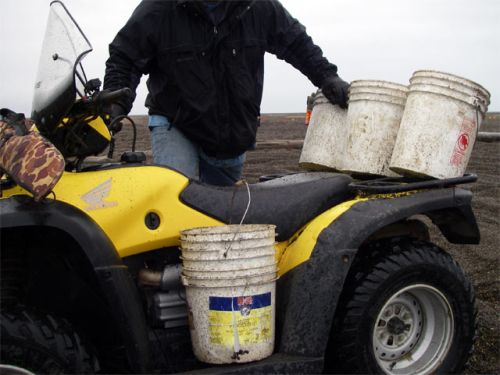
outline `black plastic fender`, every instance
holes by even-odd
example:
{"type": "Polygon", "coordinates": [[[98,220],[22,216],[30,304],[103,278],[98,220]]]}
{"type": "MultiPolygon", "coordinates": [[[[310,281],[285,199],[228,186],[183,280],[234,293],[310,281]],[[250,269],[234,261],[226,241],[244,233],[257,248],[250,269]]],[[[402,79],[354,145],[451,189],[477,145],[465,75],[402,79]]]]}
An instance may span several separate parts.
{"type": "Polygon", "coordinates": [[[121,333],[126,350],[131,370],[136,373],[144,373],[149,370],[150,354],[147,325],[137,289],[127,268],[123,263],[111,241],[97,224],[88,215],[74,207],[62,202],[47,199],[41,202],[34,202],[32,198],[25,196],[14,196],[9,198],[0,200],[0,229],[5,229],[17,227],[42,226],[56,228],[65,232],[73,238],[80,246],[94,269],[95,276],[110,308],[111,313],[121,333]]]}
{"type": "Polygon", "coordinates": [[[315,357],[324,357],[339,297],[343,289],[348,287],[344,282],[352,262],[360,246],[369,236],[388,225],[417,214],[424,214],[430,217],[439,227],[449,241],[463,243],[479,243],[479,230],[470,205],[473,194],[469,191],[457,188],[449,188],[426,191],[398,197],[374,199],[360,202],[354,205],[345,213],[323,230],[319,236],[310,259],[289,272],[278,280],[277,303],[277,350],[282,353],[315,357]]]}

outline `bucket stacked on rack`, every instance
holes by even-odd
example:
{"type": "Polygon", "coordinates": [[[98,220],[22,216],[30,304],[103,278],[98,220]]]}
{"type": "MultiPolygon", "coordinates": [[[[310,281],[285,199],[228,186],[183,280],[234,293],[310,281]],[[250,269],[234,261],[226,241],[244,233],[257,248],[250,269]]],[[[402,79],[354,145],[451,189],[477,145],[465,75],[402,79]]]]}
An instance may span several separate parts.
{"type": "Polygon", "coordinates": [[[347,127],[346,150],[343,162],[342,170],[350,173],[368,175],[379,175],[390,176],[395,174],[389,170],[389,164],[405,106],[408,90],[406,86],[391,82],[370,80],[360,80],[351,82],[349,96],[349,108],[347,118],[347,127]]]}
{"type": "Polygon", "coordinates": [[[481,123],[485,116],[490,100],[490,93],[477,83],[451,74],[426,70],[415,72],[410,80],[408,99],[390,164],[392,170],[402,175],[441,178],[461,177],[465,172],[481,123]]]}
{"type": "Polygon", "coordinates": [[[341,116],[342,110],[337,106],[321,103],[316,116],[314,107],[301,156],[301,166],[307,169],[333,169],[357,175],[374,176],[405,176],[443,179],[463,176],[465,172],[480,125],[485,116],[490,100],[490,93],[477,83],[451,74],[427,70],[422,70],[414,73],[410,80],[410,87],[390,82],[370,80],[359,80],[351,83],[349,97],[349,108],[346,116],[341,116]],[[332,157],[336,163],[324,162],[332,157]]]}
{"type": "Polygon", "coordinates": [[[181,233],[181,246],[183,266],[182,281],[186,289],[186,296],[189,312],[192,344],[194,353],[200,361],[216,364],[231,363],[242,363],[262,359],[272,354],[274,346],[275,326],[275,297],[277,270],[275,255],[275,225],[230,225],[226,226],[190,229],[181,233]]]}
{"type": "Polygon", "coordinates": [[[330,103],[320,90],[314,95],[313,107],[299,163],[302,168],[309,170],[328,170],[341,171],[345,149],[345,141],[347,112],[348,111],[330,103]]]}

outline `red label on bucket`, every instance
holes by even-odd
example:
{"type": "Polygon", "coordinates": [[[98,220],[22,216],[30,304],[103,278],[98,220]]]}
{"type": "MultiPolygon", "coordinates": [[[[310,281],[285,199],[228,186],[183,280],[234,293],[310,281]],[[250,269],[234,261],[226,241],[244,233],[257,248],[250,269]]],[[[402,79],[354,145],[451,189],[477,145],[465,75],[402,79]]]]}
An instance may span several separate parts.
{"type": "Polygon", "coordinates": [[[459,136],[457,140],[450,160],[450,164],[457,167],[463,164],[465,154],[470,145],[470,136],[476,127],[476,123],[474,119],[469,118],[465,117],[463,121],[459,136]]]}
{"type": "Polygon", "coordinates": [[[460,151],[465,152],[468,147],[469,143],[469,135],[464,133],[462,134],[461,134],[458,140],[457,145],[460,151]]]}

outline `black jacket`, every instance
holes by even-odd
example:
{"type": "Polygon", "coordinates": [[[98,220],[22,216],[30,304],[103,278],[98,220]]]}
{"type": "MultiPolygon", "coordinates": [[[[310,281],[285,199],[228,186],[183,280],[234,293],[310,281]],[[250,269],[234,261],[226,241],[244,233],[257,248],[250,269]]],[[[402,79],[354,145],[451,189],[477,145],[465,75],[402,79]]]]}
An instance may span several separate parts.
{"type": "MultiPolygon", "coordinates": [[[[104,88],[112,90],[125,87],[135,90],[142,74],[150,74],[147,83],[149,92],[146,102],[150,114],[160,114],[165,116],[190,139],[202,147],[207,154],[221,158],[229,158],[243,153],[254,144],[258,125],[263,88],[264,55],[267,51],[291,64],[309,78],[319,88],[326,77],[336,75],[337,67],[325,59],[320,48],[314,44],[303,26],[285,10],[278,0],[238,1],[224,1],[221,5],[225,15],[222,21],[216,26],[206,12],[204,4],[199,0],[143,0],[109,46],[110,56],[106,64],[104,88]]],[[[132,98],[122,103],[128,112],[134,102],[132,98]]]]}

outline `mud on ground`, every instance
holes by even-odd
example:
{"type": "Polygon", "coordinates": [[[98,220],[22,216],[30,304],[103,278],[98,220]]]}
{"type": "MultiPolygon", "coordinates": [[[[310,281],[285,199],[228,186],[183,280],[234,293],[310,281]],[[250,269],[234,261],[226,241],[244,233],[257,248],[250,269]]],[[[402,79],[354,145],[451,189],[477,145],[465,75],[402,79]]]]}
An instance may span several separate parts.
{"type": "MultiPolygon", "coordinates": [[[[478,335],[474,351],[465,373],[474,374],[488,374],[499,373],[500,322],[498,308],[500,299],[499,288],[499,279],[500,215],[500,143],[492,143],[476,142],[468,169],[468,173],[476,173],[479,178],[477,183],[468,186],[474,194],[473,206],[481,232],[481,245],[451,245],[434,229],[432,233],[433,241],[450,252],[463,268],[473,283],[476,291],[478,308],[478,335]]],[[[300,140],[304,139],[307,130],[304,124],[304,115],[285,114],[281,115],[263,115],[258,135],[257,150],[249,152],[244,171],[244,177],[249,183],[258,182],[259,176],[280,174],[300,171],[298,164],[302,146],[300,140]]],[[[138,124],[137,150],[150,150],[150,140],[143,115],[135,118],[138,124]]],[[[491,132],[500,132],[500,113],[489,113],[480,131],[491,132]]],[[[125,149],[130,149],[131,137],[130,127],[126,127],[119,137],[116,147],[118,156],[125,149]]]]}

